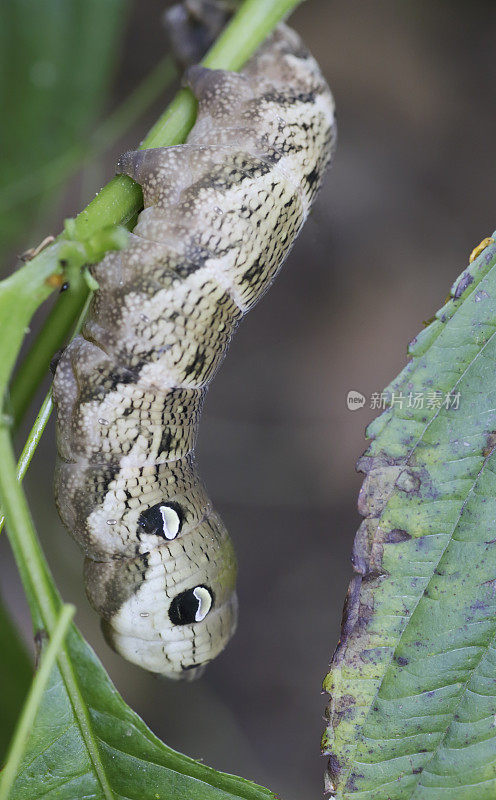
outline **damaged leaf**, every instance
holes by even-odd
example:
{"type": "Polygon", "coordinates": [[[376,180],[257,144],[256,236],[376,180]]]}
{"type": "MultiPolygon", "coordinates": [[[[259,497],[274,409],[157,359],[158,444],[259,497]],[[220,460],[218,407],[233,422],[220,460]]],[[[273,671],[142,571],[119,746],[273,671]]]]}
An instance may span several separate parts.
{"type": "Polygon", "coordinates": [[[330,695],[322,750],[329,756],[326,784],[328,796],[342,800],[494,800],[496,792],[496,243],[490,240],[451,288],[451,298],[409,347],[411,361],[386,390],[391,405],[366,431],[372,442],[356,467],[366,475],[357,504],[364,518],[355,540],[352,560],[355,573],[346,598],[341,637],[323,686],[330,695]]]}

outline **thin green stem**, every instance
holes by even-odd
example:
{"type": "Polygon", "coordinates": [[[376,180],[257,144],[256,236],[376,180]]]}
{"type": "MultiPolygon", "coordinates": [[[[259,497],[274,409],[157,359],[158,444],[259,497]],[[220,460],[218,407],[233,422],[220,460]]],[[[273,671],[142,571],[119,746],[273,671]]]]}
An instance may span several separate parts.
{"type": "Polygon", "coordinates": [[[101,758],[87,704],[82,694],[77,674],[67,646],[64,645],[58,659],[59,667],[70,699],[80,732],[101,787],[103,796],[107,800],[116,800],[116,797],[109,783],[101,758]]]}
{"type": "Polygon", "coordinates": [[[17,480],[22,481],[26,473],[51,414],[53,407],[53,403],[51,389],[45,397],[34,424],[29,434],[17,464],[17,480]]]}
{"type": "Polygon", "coordinates": [[[49,313],[41,330],[17,371],[11,386],[9,399],[14,429],[17,429],[42,381],[48,378],[50,362],[54,354],[63,344],[67,339],[73,326],[75,318],[88,297],[89,289],[80,271],[71,282],[68,289],[49,313]]]}
{"type": "Polygon", "coordinates": [[[78,271],[67,292],[68,297],[66,303],[58,303],[52,310],[48,316],[44,328],[18,370],[10,392],[10,406],[12,410],[13,428],[17,428],[33,396],[41,382],[47,374],[50,363],[55,351],[53,338],[55,330],[61,338],[60,346],[66,341],[70,334],[74,335],[80,330],[91,296],[88,285],[80,271],[78,271]],[[79,319],[74,328],[74,320],[79,313],[79,319]]]}
{"type": "Polygon", "coordinates": [[[23,757],[32,728],[50,678],[52,671],[61,649],[71,621],[75,613],[75,605],[64,605],[61,610],[56,622],[48,645],[42,656],[40,667],[35,676],[21,712],[12,741],[10,745],[5,766],[0,776],[0,800],[8,800],[9,795],[23,757]]]}
{"type": "MultiPolygon", "coordinates": [[[[279,21],[284,19],[302,0],[245,0],[204,58],[201,63],[211,68],[233,70],[238,70],[256,50],[279,21]]],[[[124,223],[140,210],[142,203],[141,188],[126,176],[118,176],[108,183],[86,208],[75,219],[78,234],[84,239],[90,231],[113,224],[124,223]]],[[[139,146],[143,149],[183,143],[192,126],[196,115],[196,101],[190,90],[182,89],[139,146]]]]}
{"type": "MultiPolygon", "coordinates": [[[[61,601],[39,543],[24,493],[20,484],[16,478],[16,467],[10,434],[5,424],[0,424],[0,450],[3,468],[0,472],[0,497],[8,523],[9,538],[29,604],[35,628],[45,630],[52,636],[54,631],[57,615],[61,606],[61,601]]],[[[99,778],[104,797],[111,800],[114,796],[109,786],[92,731],[88,710],[81,695],[78,681],[67,649],[64,645],[58,657],[59,666],[83,738],[96,773],[99,778]]]]}
{"type": "Polygon", "coordinates": [[[38,540],[24,493],[17,479],[17,467],[14,457],[9,428],[3,421],[0,425],[0,452],[2,456],[2,468],[0,472],[0,495],[2,507],[7,521],[9,538],[33,618],[35,627],[46,628],[49,632],[53,629],[54,619],[57,610],[54,584],[38,540]]]}
{"type": "MultiPolygon", "coordinates": [[[[45,397],[34,424],[31,429],[17,464],[17,481],[22,482],[33,456],[40,441],[53,409],[53,402],[51,388],[45,397]]],[[[91,298],[91,293],[88,292],[87,298],[79,317],[73,332],[74,337],[80,330],[84,321],[91,298]]],[[[0,513],[0,532],[2,531],[5,520],[5,516],[0,513]]]]}
{"type": "Polygon", "coordinates": [[[202,62],[204,66],[215,69],[224,68],[223,64],[227,61],[231,70],[237,71],[242,67],[277,24],[287,17],[302,0],[277,0],[277,2],[269,2],[262,0],[245,0],[222,33],[217,39],[202,62]]]}
{"type": "MultiPolygon", "coordinates": [[[[53,409],[53,403],[51,390],[49,390],[43,402],[35,421],[31,429],[17,464],[16,478],[18,482],[22,482],[47,424],[53,409]]],[[[5,516],[0,512],[0,532],[2,531],[5,521],[5,516]]]]}

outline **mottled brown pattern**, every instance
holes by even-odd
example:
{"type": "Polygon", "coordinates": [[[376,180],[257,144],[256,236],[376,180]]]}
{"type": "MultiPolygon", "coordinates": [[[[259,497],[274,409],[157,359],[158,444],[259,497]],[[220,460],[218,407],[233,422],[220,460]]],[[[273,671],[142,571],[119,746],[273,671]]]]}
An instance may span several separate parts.
{"type": "Polygon", "coordinates": [[[238,322],[270,286],[302,226],[331,154],[335,131],[332,96],[316,64],[294,32],[282,25],[240,74],[193,67],[187,79],[199,100],[198,119],[185,145],[126,153],[118,166],[142,185],[145,206],[126,250],[109,254],[92,272],[99,285],[81,334],[68,346],[57,367],[53,386],[58,415],[57,501],[61,517],[86,554],[85,576],[89,599],[104,620],[107,639],[120,654],[147,669],[172,677],[192,677],[224,647],[236,627],[235,558],[226,529],[212,508],[194,465],[194,444],[205,390],[223,359],[238,322]]]}

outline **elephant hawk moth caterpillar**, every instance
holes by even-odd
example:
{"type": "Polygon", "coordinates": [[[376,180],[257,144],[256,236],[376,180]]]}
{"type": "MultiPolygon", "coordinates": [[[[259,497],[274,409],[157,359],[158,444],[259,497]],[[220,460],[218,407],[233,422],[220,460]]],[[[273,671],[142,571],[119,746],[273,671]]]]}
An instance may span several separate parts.
{"type": "Polygon", "coordinates": [[[195,677],[225,646],[237,625],[236,560],[228,533],[208,497],[196,469],[194,449],[203,399],[239,322],[270,286],[303,224],[332,153],[335,135],[333,98],[317,64],[294,31],[281,24],[239,74],[193,66],[186,77],[199,102],[197,121],[184,145],[129,152],[121,157],[118,169],[141,184],[145,203],[126,249],[110,253],[90,271],[98,283],[82,332],[64,350],[56,369],[53,389],[57,412],[56,500],[61,518],[85,553],[85,581],[89,601],[99,614],[108,643],[130,662],[170,678],[195,677]]]}

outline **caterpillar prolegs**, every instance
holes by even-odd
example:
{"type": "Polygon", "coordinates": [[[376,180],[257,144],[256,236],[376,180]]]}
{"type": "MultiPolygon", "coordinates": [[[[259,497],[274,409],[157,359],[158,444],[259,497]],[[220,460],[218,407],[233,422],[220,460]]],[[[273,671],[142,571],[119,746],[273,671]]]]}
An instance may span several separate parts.
{"type": "Polygon", "coordinates": [[[112,647],[131,662],[171,678],[194,677],[223,649],[237,625],[236,560],[228,533],[208,498],[195,466],[194,447],[204,394],[223,358],[238,322],[270,286],[305,219],[331,155],[335,134],[333,99],[316,63],[293,31],[281,25],[239,74],[192,67],[187,79],[199,102],[198,118],[185,145],[126,153],[119,162],[119,170],[142,184],[145,205],[126,250],[110,253],[91,270],[98,284],[83,330],[66,348],[57,366],[54,382],[59,457],[56,478],[56,501],[63,521],[86,554],[85,577],[88,599],[103,619],[104,634],[112,647]]]}

